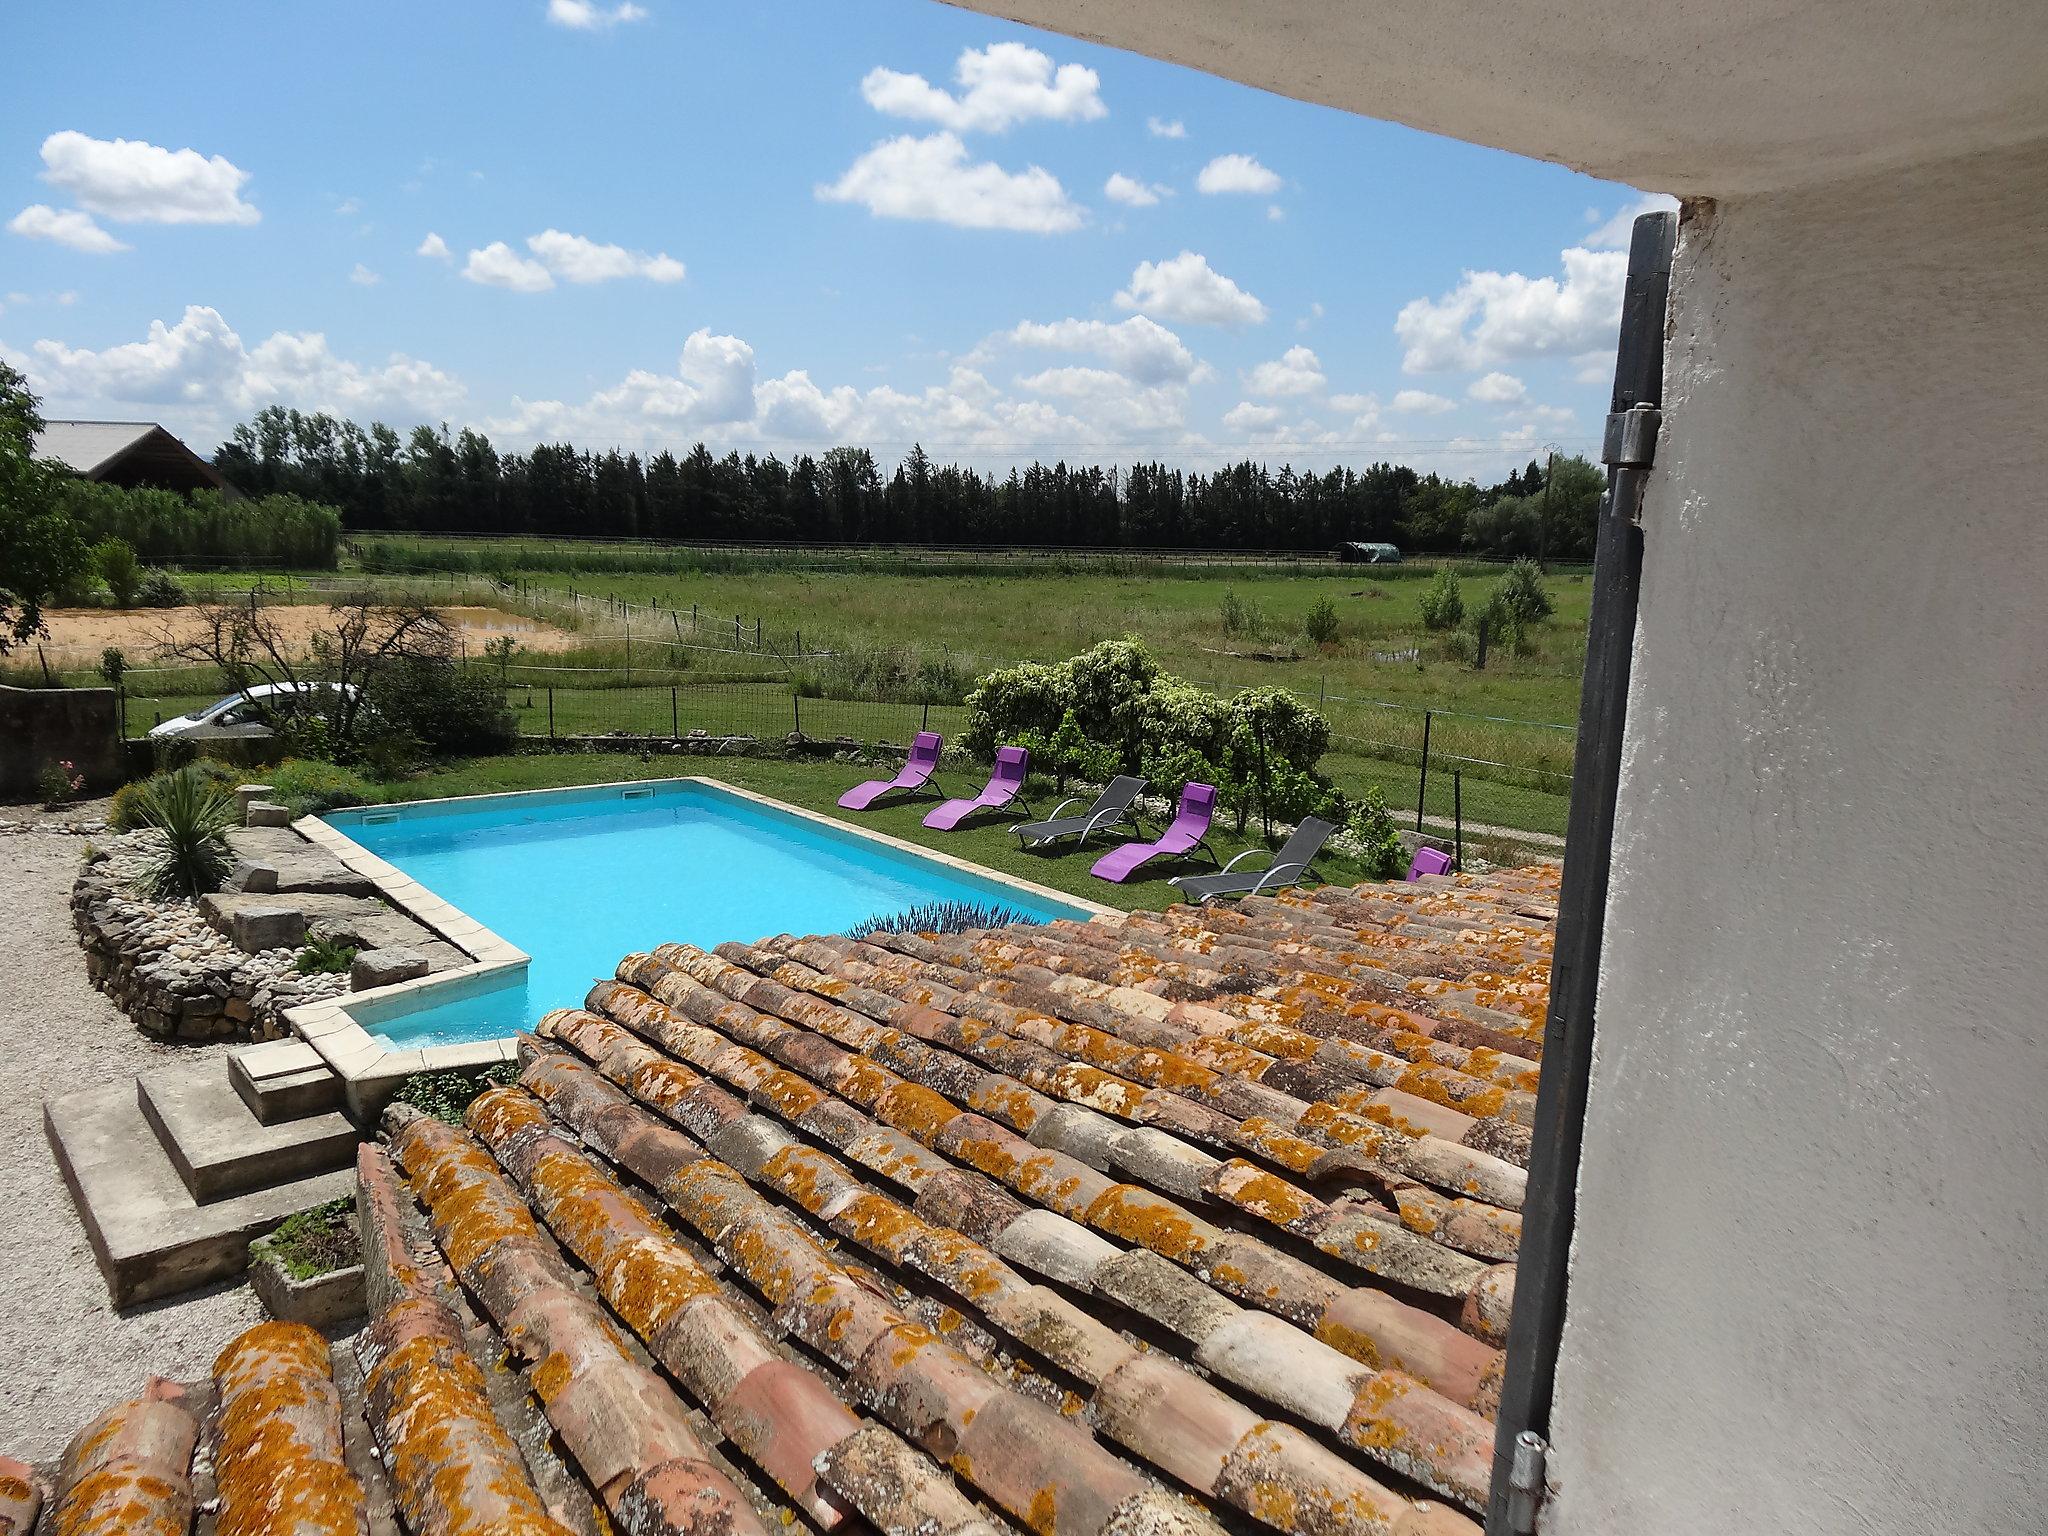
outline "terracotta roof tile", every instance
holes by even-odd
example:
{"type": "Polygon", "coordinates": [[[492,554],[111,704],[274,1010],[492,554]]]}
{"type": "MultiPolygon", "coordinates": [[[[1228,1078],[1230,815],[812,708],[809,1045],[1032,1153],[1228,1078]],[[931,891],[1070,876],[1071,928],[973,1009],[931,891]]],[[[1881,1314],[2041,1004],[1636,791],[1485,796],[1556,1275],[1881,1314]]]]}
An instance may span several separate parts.
{"type": "MultiPolygon", "coordinates": [[[[619,1531],[826,1530],[855,1519],[893,1536],[1211,1536],[1260,1528],[1295,1536],[1475,1536],[1490,1463],[1548,985],[1554,870],[1259,897],[1223,907],[947,935],[801,936],[636,954],[521,1044],[519,1083],[480,1096],[460,1129],[399,1109],[386,1122],[393,1154],[365,1147],[357,1171],[371,1324],[340,1379],[317,1335],[269,1324],[230,1344],[207,1384],[158,1384],[89,1425],[52,1479],[52,1531],[183,1530],[196,1498],[192,1451],[204,1437],[223,1536],[269,1529],[256,1510],[286,1510],[297,1532],[355,1531],[382,1497],[421,1532],[566,1532],[596,1503],[619,1531]],[[349,1471],[349,1423],[374,1433],[384,1461],[349,1471]]],[[[0,1460],[0,1536],[33,1520],[34,1474],[0,1460]]]]}

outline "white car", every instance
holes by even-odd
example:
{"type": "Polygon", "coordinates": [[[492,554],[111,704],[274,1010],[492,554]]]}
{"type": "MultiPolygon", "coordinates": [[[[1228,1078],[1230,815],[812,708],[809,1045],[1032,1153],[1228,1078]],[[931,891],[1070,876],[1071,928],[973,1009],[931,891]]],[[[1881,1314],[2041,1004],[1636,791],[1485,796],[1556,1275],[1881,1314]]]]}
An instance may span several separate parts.
{"type": "Polygon", "coordinates": [[[262,738],[274,734],[266,718],[280,707],[289,707],[293,698],[333,692],[338,686],[353,695],[355,686],[318,682],[262,684],[227,696],[196,711],[158,723],[148,733],[151,738],[175,738],[194,741],[262,738]]]}

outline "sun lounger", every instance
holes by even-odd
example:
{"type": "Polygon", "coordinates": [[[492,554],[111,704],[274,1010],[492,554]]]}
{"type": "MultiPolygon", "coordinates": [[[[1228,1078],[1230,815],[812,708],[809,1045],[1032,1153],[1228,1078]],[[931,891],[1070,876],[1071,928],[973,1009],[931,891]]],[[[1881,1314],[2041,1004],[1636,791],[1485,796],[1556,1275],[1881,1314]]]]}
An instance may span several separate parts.
{"type": "Polygon", "coordinates": [[[929,785],[935,793],[939,790],[933,778],[943,746],[943,737],[937,733],[922,730],[915,736],[904,767],[893,779],[868,781],[854,787],[841,796],[837,802],[840,807],[853,810],[865,810],[882,796],[891,792],[921,790],[929,785]]]}
{"type": "Polygon", "coordinates": [[[1005,745],[996,750],[993,770],[989,781],[975,797],[950,799],[936,807],[923,818],[922,824],[928,828],[951,830],[977,811],[999,809],[1015,803],[1030,811],[1022,793],[1029,760],[1027,748],[1005,745]]]}
{"type": "Polygon", "coordinates": [[[1414,881],[1424,876],[1442,875],[1451,871],[1453,861],[1450,855],[1435,848],[1424,846],[1417,849],[1405,879],[1414,881]]]}
{"type": "Polygon", "coordinates": [[[1258,871],[1238,871],[1238,864],[1262,850],[1252,848],[1236,856],[1216,874],[1178,876],[1169,881],[1198,906],[1222,897],[1257,894],[1299,884],[1310,872],[1310,866],[1336,828],[1335,824],[1312,817],[1302,820],[1266,869],[1258,871]]]}
{"type": "Polygon", "coordinates": [[[1180,855],[1200,848],[1207,852],[1206,836],[1213,814],[1216,792],[1212,785],[1189,782],[1183,789],[1177,814],[1165,832],[1155,841],[1127,843],[1101,857],[1091,868],[1091,873],[1104,880],[1120,883],[1143,864],[1156,857],[1180,855]]]}
{"type": "Polygon", "coordinates": [[[1106,830],[1127,820],[1135,827],[1134,802],[1147,783],[1143,778],[1121,775],[1112,779],[1093,804],[1079,814],[1067,815],[1068,808],[1081,804],[1079,798],[1071,798],[1055,808],[1052,817],[1040,821],[1015,825],[1009,830],[1018,835],[1023,846],[1052,842],[1072,835],[1080,846],[1091,833],[1106,830]]]}

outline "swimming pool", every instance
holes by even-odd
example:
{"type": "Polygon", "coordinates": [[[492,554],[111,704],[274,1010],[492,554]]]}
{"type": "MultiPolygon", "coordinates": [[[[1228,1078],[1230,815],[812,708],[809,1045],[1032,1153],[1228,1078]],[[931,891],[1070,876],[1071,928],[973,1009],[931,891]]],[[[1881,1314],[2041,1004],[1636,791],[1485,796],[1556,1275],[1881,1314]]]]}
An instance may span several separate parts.
{"type": "Polygon", "coordinates": [[[867,918],[938,900],[1003,906],[1027,920],[1088,919],[1094,908],[705,780],[679,780],[497,795],[328,813],[322,821],[531,957],[528,965],[366,1000],[348,1012],[388,1048],[403,1049],[501,1037],[525,1027],[551,1008],[580,1004],[593,980],[610,976],[622,955],[672,941],[704,947],[786,933],[835,933],[867,918]]]}

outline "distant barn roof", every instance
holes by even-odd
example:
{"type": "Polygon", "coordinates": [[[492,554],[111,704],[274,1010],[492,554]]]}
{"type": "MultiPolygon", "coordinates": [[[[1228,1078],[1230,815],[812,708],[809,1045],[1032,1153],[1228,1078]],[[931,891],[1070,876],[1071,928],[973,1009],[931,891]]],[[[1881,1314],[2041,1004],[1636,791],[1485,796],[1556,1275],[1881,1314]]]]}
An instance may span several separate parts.
{"type": "Polygon", "coordinates": [[[159,424],[144,422],[62,420],[47,422],[36,444],[36,457],[47,462],[59,462],[87,479],[125,486],[147,486],[182,491],[210,488],[239,493],[211,464],[159,424]]]}

